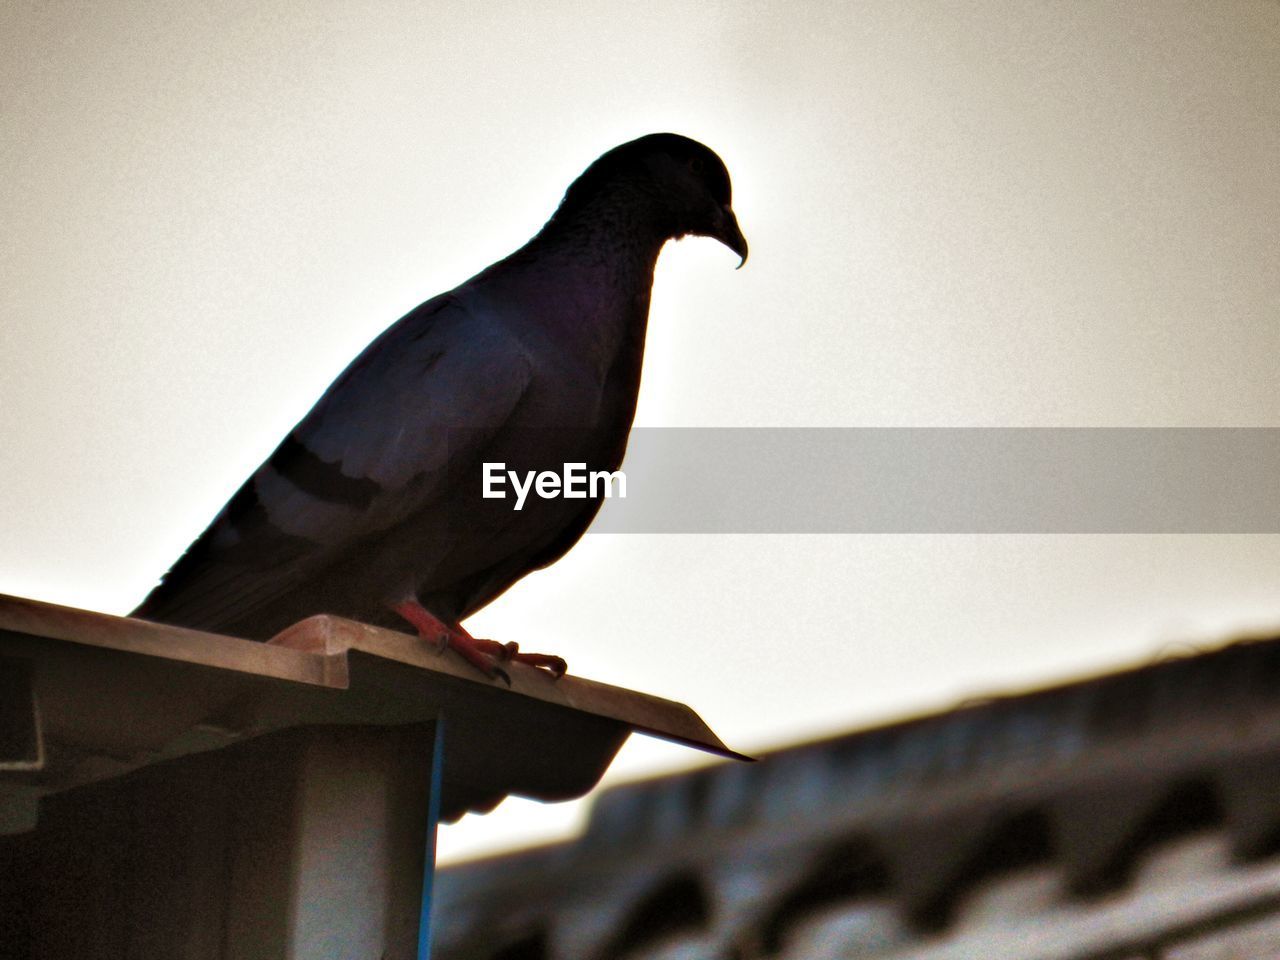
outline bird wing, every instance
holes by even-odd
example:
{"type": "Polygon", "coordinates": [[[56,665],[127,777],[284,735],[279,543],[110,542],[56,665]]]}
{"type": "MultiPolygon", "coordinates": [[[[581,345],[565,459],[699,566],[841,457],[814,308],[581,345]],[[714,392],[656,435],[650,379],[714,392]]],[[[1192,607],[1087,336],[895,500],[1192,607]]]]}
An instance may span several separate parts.
{"type": "Polygon", "coordinates": [[[467,308],[456,296],[446,295],[422,304],[380,335],[338,377],[314,407],[240,489],[134,613],[142,617],[203,629],[217,629],[231,622],[242,623],[320,573],[358,545],[406,520],[448,489],[450,468],[469,461],[506,423],[529,387],[533,367],[521,344],[493,318],[467,308]]]}

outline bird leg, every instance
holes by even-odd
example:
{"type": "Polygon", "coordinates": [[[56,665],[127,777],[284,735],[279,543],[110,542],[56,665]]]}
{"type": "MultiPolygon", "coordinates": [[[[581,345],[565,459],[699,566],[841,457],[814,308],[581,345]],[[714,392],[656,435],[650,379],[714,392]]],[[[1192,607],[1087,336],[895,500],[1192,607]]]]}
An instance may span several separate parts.
{"type": "Polygon", "coordinates": [[[452,628],[454,635],[458,635],[481,651],[490,655],[503,662],[518,662],[538,668],[544,668],[557,679],[563,676],[567,669],[566,661],[559,656],[546,654],[521,652],[517,643],[513,641],[502,643],[497,641],[472,637],[461,625],[452,628]]]}
{"type": "Polygon", "coordinates": [[[499,664],[503,662],[518,662],[545,669],[557,679],[564,675],[567,668],[566,662],[558,656],[532,653],[521,653],[516,642],[505,643],[472,637],[461,625],[449,625],[439,619],[413,598],[394,605],[393,609],[413,626],[424,640],[435,643],[440,652],[451,647],[465,660],[491,679],[499,678],[510,687],[510,677],[499,664]]]}

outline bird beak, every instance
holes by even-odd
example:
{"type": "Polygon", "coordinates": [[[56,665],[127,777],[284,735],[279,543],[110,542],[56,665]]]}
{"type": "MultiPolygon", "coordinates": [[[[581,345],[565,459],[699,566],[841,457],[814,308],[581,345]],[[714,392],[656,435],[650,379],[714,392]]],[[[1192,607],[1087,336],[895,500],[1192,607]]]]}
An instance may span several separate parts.
{"type": "Polygon", "coordinates": [[[711,235],[741,257],[738,269],[745,264],[748,254],[748,244],[740,228],[733,210],[729,205],[725,204],[720,209],[714,231],[711,235]]]}

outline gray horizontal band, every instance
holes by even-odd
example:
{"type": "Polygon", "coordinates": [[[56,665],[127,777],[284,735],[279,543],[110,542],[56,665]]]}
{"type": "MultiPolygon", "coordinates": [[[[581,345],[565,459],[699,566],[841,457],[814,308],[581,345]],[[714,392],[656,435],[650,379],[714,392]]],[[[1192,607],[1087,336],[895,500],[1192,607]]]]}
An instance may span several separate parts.
{"type": "Polygon", "coordinates": [[[610,533],[1280,533],[1280,429],[1270,428],[641,428],[633,431],[625,463],[627,498],[607,500],[591,531],[610,533]]]}

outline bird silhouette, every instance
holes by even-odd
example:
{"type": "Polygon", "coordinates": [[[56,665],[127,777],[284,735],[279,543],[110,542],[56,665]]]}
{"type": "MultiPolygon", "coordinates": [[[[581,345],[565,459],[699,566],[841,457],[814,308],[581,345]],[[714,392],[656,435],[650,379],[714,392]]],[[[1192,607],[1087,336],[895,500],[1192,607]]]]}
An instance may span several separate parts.
{"type": "Polygon", "coordinates": [[[264,641],[313,613],[329,613],[392,628],[407,621],[425,639],[452,649],[487,676],[510,682],[505,665],[513,660],[563,675],[563,659],[471,636],[460,623],[528,573],[557,561],[582,536],[604,500],[602,488],[585,497],[528,497],[518,511],[511,500],[483,496],[484,463],[499,464],[521,476],[581,463],[587,471],[617,471],[623,459],[637,402],[654,268],[665,241],[687,235],[715,237],[745,261],[748,249],[732,208],[730,179],[722,159],[696,140],[659,132],[606,151],[571,184],[547,224],[524,246],[449,292],[426,301],[386,329],[346,368],[133,613],[151,620],[264,641]]]}

